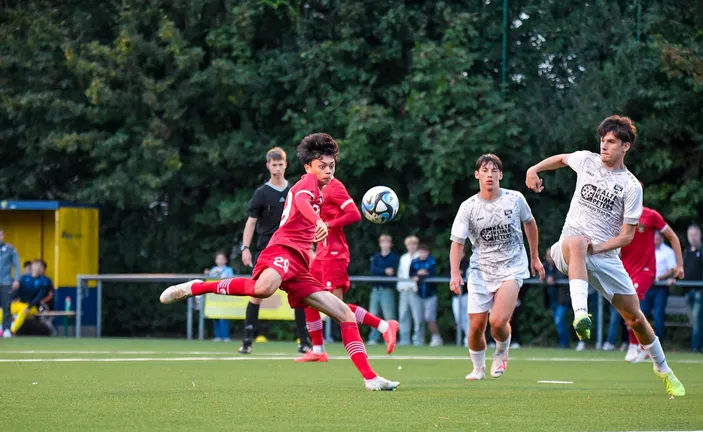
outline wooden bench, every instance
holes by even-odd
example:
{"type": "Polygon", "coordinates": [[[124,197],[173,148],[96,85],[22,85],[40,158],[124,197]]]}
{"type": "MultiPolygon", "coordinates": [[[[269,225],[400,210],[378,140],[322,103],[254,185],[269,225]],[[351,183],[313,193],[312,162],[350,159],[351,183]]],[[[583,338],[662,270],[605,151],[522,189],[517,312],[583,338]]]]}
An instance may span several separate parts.
{"type": "Polygon", "coordinates": [[[687,302],[686,296],[669,296],[665,313],[668,316],[685,316],[687,321],[665,321],[665,327],[692,327],[692,317],[690,308],[687,302]]]}

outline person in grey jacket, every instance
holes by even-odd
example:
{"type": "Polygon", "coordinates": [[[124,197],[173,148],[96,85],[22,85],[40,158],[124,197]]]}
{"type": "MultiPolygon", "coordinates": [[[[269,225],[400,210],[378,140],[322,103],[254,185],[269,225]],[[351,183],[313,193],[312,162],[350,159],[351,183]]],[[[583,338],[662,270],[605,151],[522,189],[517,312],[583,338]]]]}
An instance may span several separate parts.
{"type": "Polygon", "coordinates": [[[3,337],[11,337],[10,327],[11,325],[11,319],[10,304],[12,292],[19,287],[19,280],[22,276],[19,257],[15,247],[5,242],[4,230],[0,227],[0,303],[3,313],[2,321],[3,337]],[[14,276],[12,271],[14,268],[14,276]]]}

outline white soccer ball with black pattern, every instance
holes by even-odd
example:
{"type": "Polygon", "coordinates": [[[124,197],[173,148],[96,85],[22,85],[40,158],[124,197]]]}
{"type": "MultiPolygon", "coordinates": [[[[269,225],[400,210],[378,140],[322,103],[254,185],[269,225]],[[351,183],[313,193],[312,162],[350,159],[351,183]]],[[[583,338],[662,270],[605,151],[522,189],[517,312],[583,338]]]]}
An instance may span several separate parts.
{"type": "Polygon", "coordinates": [[[363,214],[368,221],[377,224],[384,224],[390,222],[397,215],[399,208],[399,201],[395,192],[391,189],[385,186],[375,186],[367,191],[363,196],[361,208],[363,214]]]}

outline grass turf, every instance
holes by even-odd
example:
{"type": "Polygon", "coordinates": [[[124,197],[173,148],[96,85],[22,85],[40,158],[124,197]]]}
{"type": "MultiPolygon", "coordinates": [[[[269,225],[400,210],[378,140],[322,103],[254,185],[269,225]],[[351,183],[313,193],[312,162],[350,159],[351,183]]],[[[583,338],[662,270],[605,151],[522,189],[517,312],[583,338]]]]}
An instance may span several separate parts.
{"type": "Polygon", "coordinates": [[[464,348],[399,347],[393,357],[385,356],[383,347],[368,347],[377,373],[402,383],[398,392],[364,392],[362,382],[341,345],[327,346],[333,358],[328,364],[296,364],[290,359],[296,354],[293,343],[256,344],[252,357],[236,355],[237,344],[167,340],[13,338],[0,341],[0,407],[7,431],[32,429],[71,430],[269,430],[274,431],[305,430],[446,430],[459,431],[482,430],[558,431],[569,430],[687,430],[703,428],[703,355],[670,353],[670,364],[687,387],[687,396],[670,401],[661,382],[653,374],[650,363],[632,365],[622,361],[623,353],[583,352],[529,348],[512,351],[508,371],[503,378],[468,383],[463,378],[471,369],[464,348]],[[573,381],[573,384],[542,384],[540,380],[573,381]]]}

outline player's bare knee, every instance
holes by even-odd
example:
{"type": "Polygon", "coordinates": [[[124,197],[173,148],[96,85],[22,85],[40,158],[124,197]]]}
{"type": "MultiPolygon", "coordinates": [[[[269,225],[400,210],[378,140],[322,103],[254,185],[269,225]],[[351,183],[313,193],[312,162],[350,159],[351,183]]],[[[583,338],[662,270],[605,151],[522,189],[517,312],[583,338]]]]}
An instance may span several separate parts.
{"type": "Polygon", "coordinates": [[[507,325],[509,321],[509,317],[505,317],[492,315],[489,320],[490,325],[492,330],[493,329],[501,329],[507,325]]]}
{"type": "Polygon", "coordinates": [[[588,242],[585,237],[571,237],[566,240],[568,247],[570,257],[576,259],[580,259],[585,258],[587,254],[588,242]]]}
{"type": "Polygon", "coordinates": [[[629,314],[624,314],[623,318],[627,326],[634,329],[640,329],[644,324],[644,317],[640,314],[631,315],[629,314]]]}
{"type": "Polygon", "coordinates": [[[256,282],[254,289],[254,297],[256,298],[263,299],[272,296],[278,287],[271,281],[261,280],[261,279],[256,282]]]}

